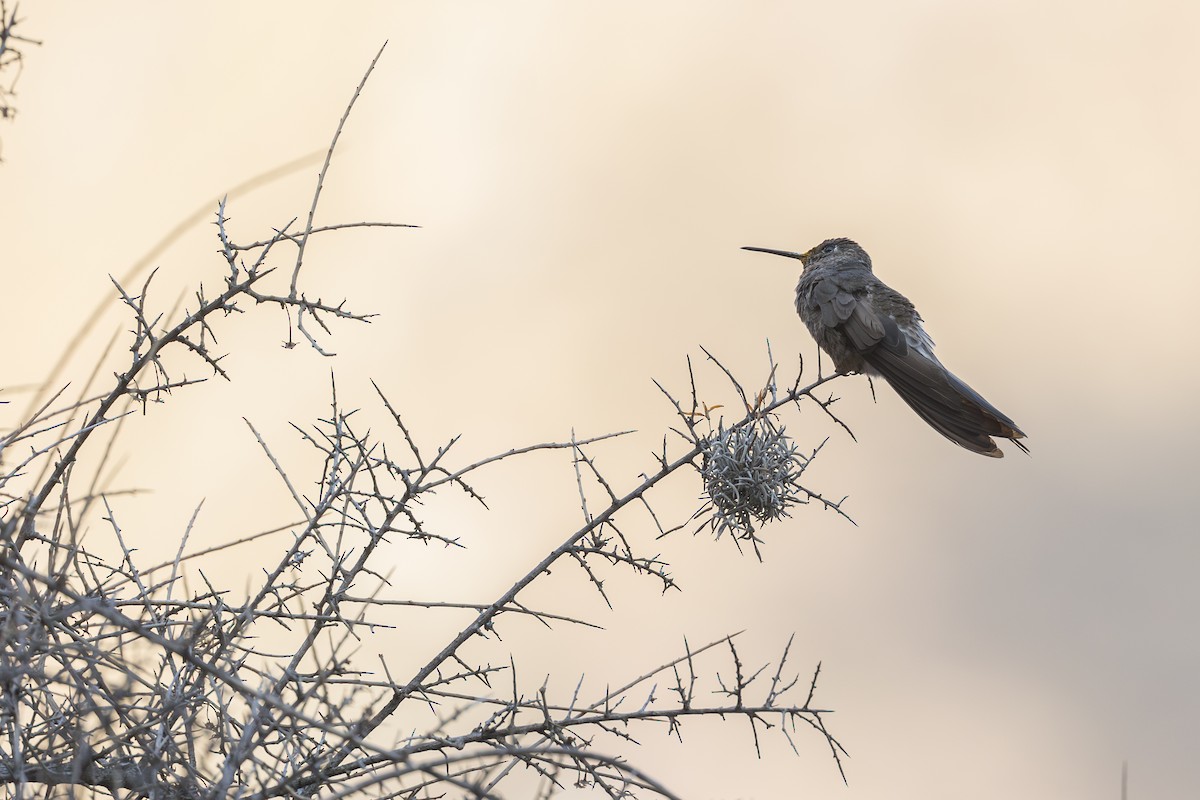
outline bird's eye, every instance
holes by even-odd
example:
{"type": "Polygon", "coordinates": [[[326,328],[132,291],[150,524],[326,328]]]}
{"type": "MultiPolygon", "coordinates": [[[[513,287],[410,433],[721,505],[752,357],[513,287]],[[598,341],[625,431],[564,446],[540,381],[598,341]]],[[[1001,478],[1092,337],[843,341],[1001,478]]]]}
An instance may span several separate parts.
{"type": "Polygon", "coordinates": [[[820,250],[821,254],[829,254],[834,252],[838,249],[836,243],[830,243],[823,246],[820,250]]]}

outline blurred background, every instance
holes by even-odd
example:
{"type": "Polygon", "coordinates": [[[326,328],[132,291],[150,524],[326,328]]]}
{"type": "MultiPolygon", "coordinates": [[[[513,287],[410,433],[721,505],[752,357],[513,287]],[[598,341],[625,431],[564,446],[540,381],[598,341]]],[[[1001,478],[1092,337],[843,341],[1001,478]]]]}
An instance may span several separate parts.
{"type": "MultiPolygon", "coordinates": [[[[653,727],[624,753],[682,796],[703,798],[1120,797],[1121,763],[1128,761],[1131,799],[1200,795],[1200,612],[1195,328],[1198,279],[1200,5],[1175,2],[608,2],[229,3],[20,4],[28,46],[14,123],[0,125],[0,257],[4,281],[2,386],[20,407],[97,303],[110,308],[59,379],[82,384],[115,334],[129,329],[111,284],[197,209],[206,213],[156,257],[151,299],[167,311],[189,286],[219,287],[222,267],[211,222],[216,198],[249,178],[324,149],[371,57],[389,43],[351,118],[328,178],[317,224],[370,220],[418,224],[419,230],[355,230],[314,239],[306,255],[308,291],[378,317],[334,328],[327,359],[303,347],[285,351],[286,319],[271,309],[230,319],[219,333],[233,382],[209,381],[130,421],[120,441],[118,485],[147,491],[114,502],[125,533],[151,562],[172,555],[198,502],[205,501],[192,536],[200,548],[293,520],[287,493],[243,421],[254,423],[303,489],[319,474],[293,429],[327,413],[332,370],[340,399],[393,438],[368,380],[374,378],[429,449],[459,433],[462,464],[513,446],[633,428],[640,432],[592,451],[617,491],[633,488],[673,417],[652,378],[684,394],[688,354],[699,365],[703,400],[729,404],[734,396],[698,350],[703,344],[751,386],[766,380],[768,339],[786,382],[816,354],[791,305],[798,263],[738,250],[745,244],[802,251],[831,236],[852,236],[872,253],[877,274],[917,304],[946,364],[1024,428],[1033,454],[986,460],[955,447],[927,427],[885,386],[854,377],[833,385],[857,443],[814,408],[784,418],[803,448],[830,441],[806,477],[810,488],[846,501],[857,526],[811,507],[765,530],[765,562],[686,531],[654,544],[650,527],[630,519],[647,550],[664,552],[682,593],[614,573],[612,610],[567,569],[529,599],[605,626],[600,632],[509,623],[491,659],[523,654],[522,685],[569,694],[582,673],[595,695],[695,645],[738,630],[747,662],[775,659],[793,631],[792,665],[804,675],[823,662],[817,699],[849,753],[845,786],[820,739],[800,736],[798,758],[775,736],[756,759],[746,725],[694,722],[681,746],[653,727]]],[[[492,513],[448,492],[427,509],[432,526],[468,545],[464,552],[395,544],[387,597],[491,601],[580,522],[570,457],[562,452],[509,463],[476,478],[492,513]]],[[[264,187],[230,197],[233,236],[249,242],[307,213],[318,164],[315,160],[264,187]]],[[[362,642],[365,662],[384,652],[399,672],[467,623],[465,615],[397,611],[396,626],[362,642]]],[[[679,521],[694,507],[699,483],[681,475],[665,488],[658,509],[679,521]]],[[[220,579],[236,589],[254,576],[254,550],[221,564],[220,579]]],[[[180,371],[198,378],[204,366],[180,360],[180,371]]]]}

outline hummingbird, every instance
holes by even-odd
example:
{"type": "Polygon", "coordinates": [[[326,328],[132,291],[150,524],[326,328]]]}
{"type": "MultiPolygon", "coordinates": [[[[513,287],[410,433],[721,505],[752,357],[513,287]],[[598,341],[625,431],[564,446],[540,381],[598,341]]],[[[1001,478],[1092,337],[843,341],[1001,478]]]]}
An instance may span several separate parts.
{"type": "Polygon", "coordinates": [[[991,436],[1010,440],[1025,453],[1029,450],[1020,440],[1026,436],[1013,421],[942,365],[934,354],[934,343],[923,327],[922,318],[909,300],[874,276],[871,258],[861,246],[848,238],[833,238],[803,253],[756,247],[742,248],[797,259],[804,265],[796,291],[796,310],[817,343],[832,359],[839,373],[860,373],[882,377],[923,420],[948,439],[973,452],[998,458],[1004,455],[991,436]]]}

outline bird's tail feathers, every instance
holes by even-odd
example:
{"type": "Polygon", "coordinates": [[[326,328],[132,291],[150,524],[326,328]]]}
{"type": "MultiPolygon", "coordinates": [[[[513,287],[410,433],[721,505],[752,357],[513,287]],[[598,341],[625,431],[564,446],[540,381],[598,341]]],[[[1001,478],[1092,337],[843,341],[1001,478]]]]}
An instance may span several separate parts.
{"type": "Polygon", "coordinates": [[[866,355],[866,359],[920,417],[945,437],[971,451],[996,458],[1004,455],[991,436],[1011,439],[1022,451],[1029,453],[1028,448],[1018,440],[1025,436],[1016,424],[938,362],[909,347],[903,354],[879,347],[866,355]]]}

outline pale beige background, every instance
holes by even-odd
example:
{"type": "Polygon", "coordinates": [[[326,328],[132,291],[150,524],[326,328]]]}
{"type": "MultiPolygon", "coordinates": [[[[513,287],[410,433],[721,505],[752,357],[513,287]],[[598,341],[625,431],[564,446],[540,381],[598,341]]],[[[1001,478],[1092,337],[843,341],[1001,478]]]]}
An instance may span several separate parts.
{"type": "MultiPolygon", "coordinates": [[[[798,669],[825,662],[819,696],[851,755],[845,788],[818,741],[803,739],[799,759],[774,740],[756,761],[744,725],[691,724],[684,749],[649,729],[633,759],[688,798],[1116,798],[1125,758],[1135,799],[1200,795],[1200,654],[1197,522],[1196,317],[1200,204],[1200,6],[1173,2],[519,2],[22,4],[27,32],[47,42],[28,54],[16,123],[1,126],[2,385],[34,384],[109,284],[181,218],[249,176],[325,146],[352,90],[383,39],[391,41],[348,127],[318,221],[373,219],[418,223],[422,231],[354,232],[316,242],[309,255],[311,287],[381,316],[369,327],[338,330],[335,361],[279,348],[284,320],[270,312],[226,325],[233,384],[209,382],[133,423],[119,484],[155,489],[151,499],[121,500],[117,513],[148,556],[172,552],[197,501],[208,498],[195,537],[211,544],[289,519],[285,495],[240,419],[251,418],[301,477],[315,466],[286,426],[324,413],[331,366],[343,400],[384,428],[366,378],[378,379],[428,445],[460,432],[464,458],[530,442],[636,426],[641,434],[596,452],[618,486],[631,487],[670,416],[650,377],[682,388],[683,358],[705,344],[748,380],[764,375],[766,338],[787,367],[815,351],[790,307],[796,264],[738,251],[745,244],[804,250],[827,236],[852,235],[871,251],[879,274],[917,302],[946,362],[1021,424],[1034,455],[985,460],[947,444],[882,387],[874,405],[864,380],[843,381],[841,412],[857,432],[857,444],[812,412],[788,420],[807,447],[832,436],[813,488],[845,494],[859,528],[811,509],[767,530],[767,563],[735,557],[729,543],[679,537],[662,546],[685,590],[662,599],[649,583],[614,578],[616,611],[574,591],[566,571],[535,597],[601,622],[604,634],[512,626],[493,658],[531,649],[521,680],[533,691],[549,670],[564,693],[584,671],[597,689],[675,655],[681,646],[744,628],[746,653],[765,660],[795,631],[798,669]]],[[[471,546],[466,554],[395,545],[392,595],[487,601],[572,528],[578,515],[568,459],[546,456],[479,478],[496,511],[486,516],[448,493],[430,519],[471,546]]],[[[307,210],[313,168],[232,203],[236,235],[249,240],[307,210]]],[[[160,258],[159,299],[167,307],[194,280],[220,281],[211,226],[201,223],[160,258]]],[[[404,631],[381,632],[364,644],[364,657],[386,651],[401,670],[466,619],[397,614],[404,631]]],[[[124,318],[111,314],[67,372],[78,382],[124,318]]],[[[255,561],[243,554],[220,577],[237,588],[255,561]]],[[[698,491],[689,477],[668,488],[682,511],[698,491]]],[[[730,399],[711,378],[710,403],[730,399]]]]}

